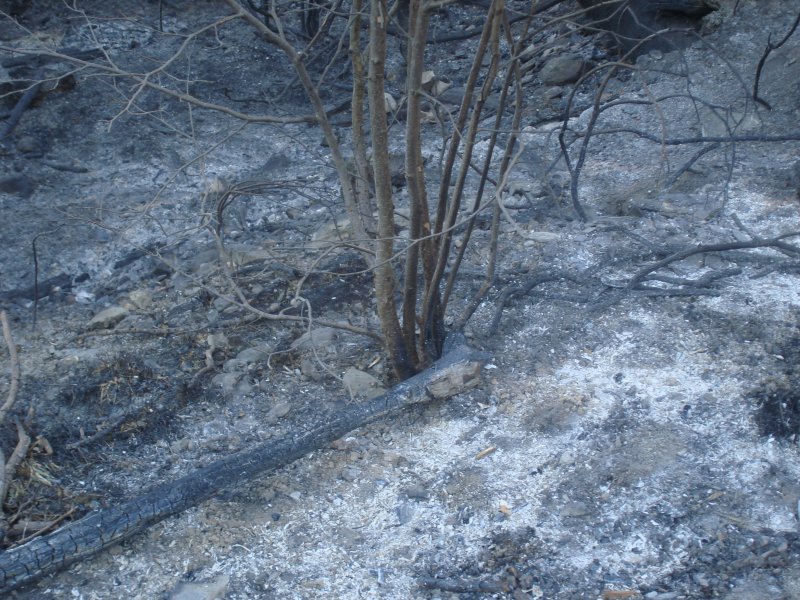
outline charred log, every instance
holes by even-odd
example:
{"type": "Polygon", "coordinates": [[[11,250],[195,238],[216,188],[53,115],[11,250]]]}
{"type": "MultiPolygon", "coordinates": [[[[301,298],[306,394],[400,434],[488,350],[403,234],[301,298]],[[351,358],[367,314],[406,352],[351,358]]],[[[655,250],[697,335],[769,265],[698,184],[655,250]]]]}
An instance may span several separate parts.
{"type": "Polygon", "coordinates": [[[52,533],[0,554],[0,593],[4,594],[140,533],[150,526],[205,501],[224,489],[273,471],[327,445],[350,431],[417,403],[446,398],[477,385],[482,364],[488,355],[460,346],[428,369],[401,383],[385,394],[367,402],[349,405],[334,415],[322,415],[319,421],[285,439],[268,442],[251,450],[235,454],[206,466],[181,479],[158,486],[152,490],[119,506],[93,513],[52,533]]]}

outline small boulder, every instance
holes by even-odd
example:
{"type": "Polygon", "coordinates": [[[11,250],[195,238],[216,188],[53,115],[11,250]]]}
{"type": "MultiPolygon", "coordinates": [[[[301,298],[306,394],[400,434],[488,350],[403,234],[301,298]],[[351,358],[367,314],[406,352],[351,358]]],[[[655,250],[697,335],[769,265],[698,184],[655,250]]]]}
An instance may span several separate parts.
{"type": "Polygon", "coordinates": [[[292,350],[309,350],[313,348],[319,349],[323,349],[333,345],[336,339],[337,333],[336,329],[328,327],[320,327],[306,332],[298,338],[294,340],[290,346],[292,350]]]}
{"type": "Polygon", "coordinates": [[[228,585],[229,579],[227,575],[222,575],[214,581],[209,583],[183,582],[179,582],[169,595],[169,600],[215,600],[224,598],[228,585]]]}
{"type": "Polygon", "coordinates": [[[577,55],[572,54],[568,54],[553,58],[545,63],[540,72],[540,77],[543,83],[553,86],[573,83],[578,80],[585,71],[586,64],[583,58],[577,55]]]}
{"type": "Polygon", "coordinates": [[[353,368],[349,368],[345,373],[343,377],[343,382],[347,388],[354,397],[361,397],[367,399],[371,399],[381,395],[387,391],[377,378],[363,371],[353,368]]]}
{"type": "Polygon", "coordinates": [[[12,195],[16,195],[23,198],[29,198],[33,193],[36,186],[33,180],[25,175],[18,174],[2,178],[0,178],[0,193],[12,195]]]}
{"type": "Polygon", "coordinates": [[[93,330],[112,329],[126,317],[129,315],[129,311],[123,307],[119,306],[113,306],[103,310],[93,317],[88,324],[88,329],[93,330]]]}

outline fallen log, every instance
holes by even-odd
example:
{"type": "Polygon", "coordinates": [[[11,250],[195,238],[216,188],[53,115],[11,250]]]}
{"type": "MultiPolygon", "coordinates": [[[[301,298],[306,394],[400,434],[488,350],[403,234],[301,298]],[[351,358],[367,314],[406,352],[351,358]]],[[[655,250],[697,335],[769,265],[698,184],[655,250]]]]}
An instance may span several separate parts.
{"type": "Polygon", "coordinates": [[[223,489],[242,483],[275,470],[327,445],[351,431],[414,404],[450,397],[477,385],[481,369],[488,355],[462,346],[453,350],[426,370],[394,387],[385,394],[367,402],[351,404],[333,416],[325,415],[319,421],[287,438],[262,444],[251,450],[238,453],[215,462],[176,481],[160,485],[148,492],[121,505],[93,513],[54,532],[0,554],[0,594],[4,594],[140,533],[150,526],[207,500],[223,489]]]}

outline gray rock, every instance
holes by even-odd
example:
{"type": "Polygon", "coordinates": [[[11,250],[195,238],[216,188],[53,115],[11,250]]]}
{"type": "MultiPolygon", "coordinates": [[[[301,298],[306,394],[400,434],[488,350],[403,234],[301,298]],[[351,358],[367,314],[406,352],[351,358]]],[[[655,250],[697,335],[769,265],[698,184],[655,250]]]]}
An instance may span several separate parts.
{"type": "Polygon", "coordinates": [[[759,132],[763,125],[761,119],[755,114],[751,112],[745,113],[738,111],[723,112],[706,107],[700,107],[698,112],[701,123],[701,130],[703,135],[709,137],[727,137],[731,135],[740,135],[759,132]]]}
{"type": "Polygon", "coordinates": [[[24,154],[35,157],[42,156],[43,152],[43,147],[41,142],[33,136],[27,135],[22,135],[18,140],[16,146],[18,151],[24,154]]]}
{"type": "Polygon", "coordinates": [[[267,346],[262,346],[258,347],[248,347],[238,353],[235,360],[239,361],[240,363],[249,364],[264,362],[268,360],[272,352],[272,348],[267,346]]]}
{"type": "Polygon", "coordinates": [[[398,519],[400,525],[404,525],[408,523],[413,519],[414,513],[414,507],[409,503],[403,503],[396,508],[396,512],[398,519]]]}
{"type": "Polygon", "coordinates": [[[577,81],[583,73],[585,69],[585,62],[583,58],[577,55],[572,54],[568,54],[553,58],[545,63],[540,72],[540,77],[543,83],[550,85],[561,85],[577,81]]]}
{"type": "Polygon", "coordinates": [[[282,400],[273,405],[267,414],[266,417],[267,422],[271,424],[276,422],[279,419],[287,415],[291,410],[292,406],[288,401],[282,400]]]}
{"type": "Polygon", "coordinates": [[[356,530],[346,527],[340,527],[337,531],[337,537],[344,542],[345,546],[350,546],[350,547],[362,544],[364,540],[364,536],[356,530]]]}
{"type": "Polygon", "coordinates": [[[141,310],[146,310],[152,303],[152,296],[148,290],[144,289],[138,289],[129,293],[128,300],[132,307],[141,310]]]}
{"type": "Polygon", "coordinates": [[[429,497],[429,493],[427,489],[419,485],[413,485],[406,488],[405,492],[406,496],[410,499],[419,500],[427,500],[429,497]]]}
{"type": "Polygon", "coordinates": [[[585,503],[578,501],[571,501],[561,508],[559,512],[560,516],[565,517],[578,517],[587,515],[589,511],[585,503]]]}
{"type": "Polygon", "coordinates": [[[207,343],[209,347],[212,351],[218,349],[224,349],[228,347],[228,340],[227,336],[223,333],[212,333],[207,336],[207,343]]]}
{"type": "Polygon", "coordinates": [[[89,330],[93,330],[110,329],[114,327],[129,315],[129,311],[121,306],[112,306],[101,311],[90,320],[87,326],[89,330]]]}
{"type": "Polygon", "coordinates": [[[456,105],[460,105],[463,99],[465,91],[462,87],[451,87],[446,90],[440,94],[439,99],[441,101],[444,103],[456,105]]]}
{"type": "Polygon", "coordinates": [[[291,349],[296,350],[309,350],[313,348],[321,349],[332,345],[336,338],[337,330],[329,327],[321,327],[305,333],[291,343],[291,349]]]}
{"type": "Polygon", "coordinates": [[[228,576],[224,575],[217,578],[214,582],[206,583],[182,582],[178,583],[169,596],[169,600],[214,600],[223,598],[227,589],[229,580],[228,576]]]}
{"type": "Polygon", "coordinates": [[[0,193],[15,195],[24,198],[28,198],[32,195],[35,188],[34,182],[28,177],[22,174],[18,174],[0,179],[0,193]]]}
{"type": "Polygon", "coordinates": [[[237,385],[242,377],[242,374],[234,371],[230,372],[225,372],[217,374],[212,380],[212,385],[220,387],[225,395],[230,395],[236,389],[237,385]]]}
{"type": "Polygon", "coordinates": [[[343,377],[343,381],[350,393],[354,396],[369,399],[374,398],[386,392],[386,390],[377,378],[367,373],[354,368],[349,368],[345,373],[343,377]]]}
{"type": "Polygon", "coordinates": [[[558,460],[558,465],[564,466],[571,465],[575,463],[575,456],[571,451],[566,451],[562,453],[558,460]]]}
{"type": "Polygon", "coordinates": [[[300,369],[302,374],[313,381],[319,381],[322,379],[322,375],[317,367],[315,361],[308,358],[303,358],[300,364],[300,369]]]}
{"type": "Polygon", "coordinates": [[[361,472],[358,468],[352,467],[345,467],[340,474],[340,478],[345,481],[349,482],[353,482],[357,479],[361,472]]]}
{"type": "Polygon", "coordinates": [[[220,312],[225,312],[225,310],[235,305],[229,299],[222,297],[218,297],[213,300],[213,305],[216,310],[220,312]]]}

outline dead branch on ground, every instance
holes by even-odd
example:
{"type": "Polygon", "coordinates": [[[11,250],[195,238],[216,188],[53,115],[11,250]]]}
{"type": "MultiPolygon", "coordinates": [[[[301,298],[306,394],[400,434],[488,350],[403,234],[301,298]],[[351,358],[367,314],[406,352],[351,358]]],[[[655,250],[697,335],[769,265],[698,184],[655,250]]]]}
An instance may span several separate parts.
{"type": "MultiPolygon", "coordinates": [[[[661,255],[666,257],[639,268],[628,280],[616,281],[595,275],[599,270],[598,265],[593,265],[582,272],[566,271],[540,271],[528,276],[523,283],[506,286],[497,300],[493,318],[488,328],[490,334],[497,332],[503,311],[512,298],[530,295],[540,285],[557,281],[570,281],[584,291],[571,294],[548,293],[546,297],[573,303],[586,304],[588,309],[593,312],[606,309],[626,298],[638,296],[649,297],[677,297],[718,295],[721,291],[713,286],[720,281],[742,274],[740,267],[712,270],[696,278],[680,277],[658,273],[656,271],[695,255],[701,254],[730,252],[736,250],[771,248],[795,258],[800,258],[800,247],[787,243],[786,239],[800,236],[800,232],[789,232],[770,238],[757,237],[753,240],[699,245],[679,250],[659,248],[649,243],[645,243],[649,254],[661,255]],[[648,282],[659,282],[667,286],[645,285],[648,282]]],[[[797,261],[789,263],[778,262],[766,268],[793,270],[799,266],[797,261]]],[[[759,277],[767,273],[762,269],[752,276],[759,277]]]]}
{"type": "Polygon", "coordinates": [[[333,414],[320,416],[316,423],[305,423],[288,438],[266,442],[252,449],[226,457],[175,481],[163,484],[137,497],[110,508],[95,512],[48,535],[0,553],[0,593],[6,594],[49,573],[86,558],[135,535],[170,516],[185,511],[225,489],[271,472],[329,444],[354,429],[396,413],[411,405],[445,399],[475,387],[480,381],[480,372],[489,355],[462,346],[453,350],[430,368],[399,384],[383,395],[363,403],[351,404],[333,414]]]}
{"type": "MultiPolygon", "coordinates": [[[[8,526],[3,509],[8,491],[15,475],[18,467],[27,454],[30,444],[30,438],[19,420],[15,419],[18,440],[15,448],[8,460],[6,462],[4,452],[0,448],[0,541],[4,540],[8,526]]],[[[0,313],[0,323],[2,327],[4,340],[9,353],[10,363],[10,382],[7,397],[0,410],[0,427],[4,424],[6,415],[16,402],[20,379],[20,362],[8,319],[7,313],[3,309],[0,313]]]]}
{"type": "Polygon", "coordinates": [[[753,86],[752,99],[770,110],[772,109],[771,105],[764,99],[760,96],[759,91],[760,80],[763,68],[768,58],[773,51],[783,46],[794,33],[800,23],[800,12],[799,12],[788,32],[779,42],[773,44],[771,40],[771,33],[769,34],[764,51],[757,65],[753,86]]]}

